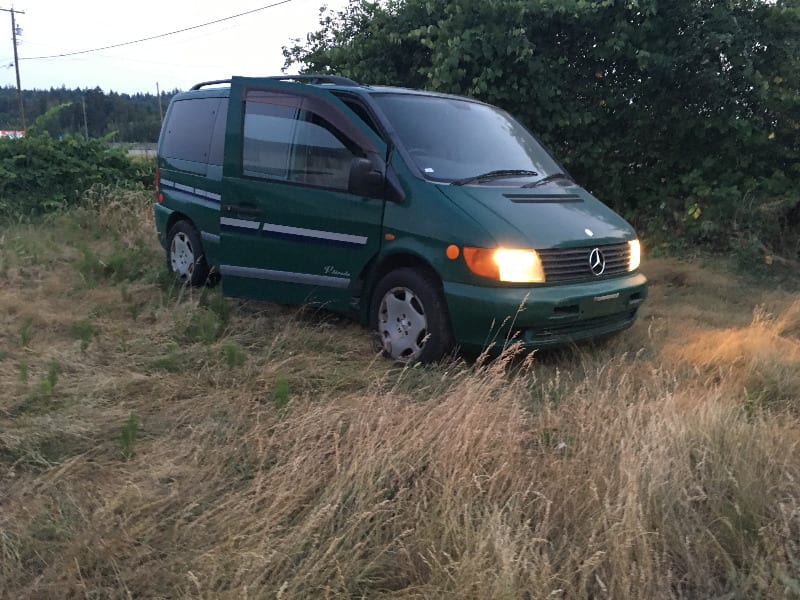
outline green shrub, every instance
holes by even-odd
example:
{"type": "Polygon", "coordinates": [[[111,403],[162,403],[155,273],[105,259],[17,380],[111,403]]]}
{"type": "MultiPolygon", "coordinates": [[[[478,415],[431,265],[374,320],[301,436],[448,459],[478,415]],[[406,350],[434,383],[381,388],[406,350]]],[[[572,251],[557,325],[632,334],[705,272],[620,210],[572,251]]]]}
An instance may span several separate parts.
{"type": "Polygon", "coordinates": [[[71,331],[73,336],[81,341],[81,351],[86,351],[93,337],[96,335],[97,331],[96,327],[91,320],[80,320],[73,323],[71,327],[71,331]]]}
{"type": "Polygon", "coordinates": [[[277,379],[275,385],[272,398],[275,406],[280,412],[284,412],[289,403],[289,381],[284,377],[282,376],[277,379]]]}
{"type": "Polygon", "coordinates": [[[0,220],[17,220],[33,217],[75,205],[90,187],[97,184],[117,185],[123,187],[134,187],[152,184],[154,166],[147,162],[129,160],[124,151],[111,148],[104,140],[86,140],[77,136],[56,140],[45,134],[16,139],[0,139],[0,220]]]}
{"type": "Polygon", "coordinates": [[[247,359],[247,355],[240,345],[234,342],[230,342],[223,346],[223,354],[227,365],[232,368],[235,367],[239,367],[244,365],[247,359]]]}
{"type": "Polygon", "coordinates": [[[19,333],[20,341],[20,345],[23,347],[27,347],[31,340],[31,334],[32,320],[30,317],[26,317],[23,321],[20,327],[19,333]]]}
{"type": "Polygon", "coordinates": [[[122,428],[120,435],[120,447],[121,453],[124,459],[127,460],[133,456],[135,443],[138,436],[140,423],[138,417],[135,413],[131,412],[128,418],[122,428]]]}

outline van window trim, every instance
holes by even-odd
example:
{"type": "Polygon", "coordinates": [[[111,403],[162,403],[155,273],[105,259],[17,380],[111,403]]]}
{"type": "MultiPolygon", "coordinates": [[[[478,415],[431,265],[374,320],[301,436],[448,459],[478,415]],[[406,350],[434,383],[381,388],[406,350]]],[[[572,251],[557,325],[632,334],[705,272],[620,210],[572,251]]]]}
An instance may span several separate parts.
{"type": "MultiPolygon", "coordinates": [[[[389,148],[395,145],[384,120],[376,109],[376,105],[369,101],[369,95],[354,93],[348,90],[331,90],[331,93],[346,105],[350,102],[359,105],[375,125],[378,131],[373,130],[389,148]]],[[[366,123],[367,127],[370,124],[366,123]]]]}

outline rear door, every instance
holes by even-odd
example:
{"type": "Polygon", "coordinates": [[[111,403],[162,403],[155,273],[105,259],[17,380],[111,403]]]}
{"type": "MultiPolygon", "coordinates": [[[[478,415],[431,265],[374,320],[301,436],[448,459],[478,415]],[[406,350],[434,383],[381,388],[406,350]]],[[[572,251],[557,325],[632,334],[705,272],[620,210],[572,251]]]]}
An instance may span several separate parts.
{"type": "Polygon", "coordinates": [[[222,210],[220,224],[223,285],[226,294],[287,303],[320,303],[337,310],[346,310],[359,293],[360,273],[380,248],[384,199],[357,196],[347,191],[352,158],[376,156],[385,161],[386,144],[335,96],[315,86],[262,79],[233,78],[229,103],[222,188],[222,210]]]}

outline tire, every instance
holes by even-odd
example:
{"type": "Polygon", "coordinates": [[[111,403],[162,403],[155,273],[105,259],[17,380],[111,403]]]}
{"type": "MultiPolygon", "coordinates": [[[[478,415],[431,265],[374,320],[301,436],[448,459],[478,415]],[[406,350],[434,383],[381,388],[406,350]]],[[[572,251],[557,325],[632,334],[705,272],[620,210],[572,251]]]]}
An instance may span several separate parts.
{"type": "Polygon", "coordinates": [[[178,282],[194,286],[204,285],[207,281],[209,273],[209,268],[205,258],[201,240],[197,231],[187,220],[181,220],[174,224],[167,235],[166,258],[167,269],[174,274],[178,282]]]}
{"type": "Polygon", "coordinates": [[[439,361],[453,347],[453,338],[446,304],[438,281],[431,273],[410,268],[400,268],[385,275],[376,286],[372,301],[370,322],[372,331],[376,332],[378,342],[385,356],[404,363],[429,363],[439,361]]]}

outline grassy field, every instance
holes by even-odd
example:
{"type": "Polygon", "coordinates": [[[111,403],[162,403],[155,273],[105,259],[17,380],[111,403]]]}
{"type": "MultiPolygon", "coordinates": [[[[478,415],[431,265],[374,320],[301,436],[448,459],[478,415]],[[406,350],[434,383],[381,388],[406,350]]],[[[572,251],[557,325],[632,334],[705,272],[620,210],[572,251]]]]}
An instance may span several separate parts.
{"type": "Polygon", "coordinates": [[[84,206],[35,225],[5,226],[0,236],[0,598],[212,598],[800,598],[800,281],[736,277],[715,259],[687,262],[659,259],[645,261],[651,294],[632,330],[596,345],[480,364],[453,361],[437,367],[401,368],[376,356],[367,331],[325,312],[222,299],[218,289],[193,291],[171,287],[154,234],[148,194],[102,190],[90,195],[84,206]]]}

